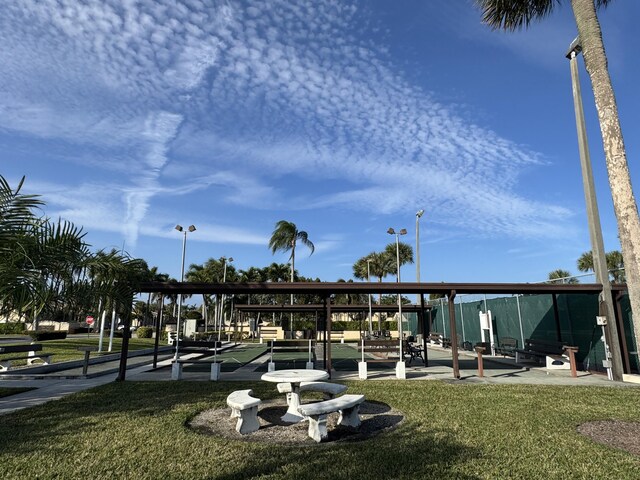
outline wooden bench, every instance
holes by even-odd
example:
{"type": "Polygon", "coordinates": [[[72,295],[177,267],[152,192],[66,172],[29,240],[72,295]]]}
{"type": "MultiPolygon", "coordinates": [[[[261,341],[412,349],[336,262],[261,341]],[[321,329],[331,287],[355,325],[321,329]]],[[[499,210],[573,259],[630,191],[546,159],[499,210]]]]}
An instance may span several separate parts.
{"type": "Polygon", "coordinates": [[[270,345],[270,352],[269,371],[273,371],[275,368],[274,359],[274,353],[278,354],[281,353],[304,352],[308,353],[308,358],[306,367],[309,369],[313,369],[316,358],[315,350],[316,342],[312,340],[271,340],[270,345]]]}
{"type": "Polygon", "coordinates": [[[264,327],[261,326],[259,332],[260,343],[263,343],[265,339],[266,340],[277,340],[278,334],[278,329],[276,328],[264,327]]]}
{"type": "Polygon", "coordinates": [[[237,418],[236,431],[243,435],[257,431],[260,427],[257,415],[258,410],[261,400],[257,398],[252,397],[253,393],[249,388],[248,390],[241,390],[232,392],[227,398],[227,403],[231,410],[231,418],[237,418]]]}
{"type": "Polygon", "coordinates": [[[392,340],[365,340],[358,345],[358,351],[368,353],[374,356],[374,358],[369,358],[365,357],[365,362],[386,362],[399,361],[399,345],[398,341],[392,340]]]}
{"type": "Polygon", "coordinates": [[[343,396],[320,402],[300,405],[298,408],[299,413],[308,418],[309,425],[308,430],[309,436],[318,443],[327,438],[327,415],[336,411],[340,412],[340,416],[338,424],[355,428],[359,427],[361,423],[358,412],[360,404],[364,402],[364,395],[343,395],[343,396]]]}
{"type": "Polygon", "coordinates": [[[503,337],[499,339],[499,343],[497,347],[495,347],[495,354],[498,355],[508,356],[515,357],[516,355],[516,350],[518,347],[518,343],[517,339],[510,337],[503,337]]]}
{"type": "Polygon", "coordinates": [[[180,340],[178,345],[179,353],[200,353],[204,355],[212,355],[216,353],[216,349],[221,348],[221,341],[187,340],[180,340]]]}
{"type": "MultiPolygon", "coordinates": [[[[347,390],[347,386],[328,382],[301,382],[300,387],[300,392],[306,391],[323,393],[324,400],[328,400],[334,398],[347,390]]],[[[290,404],[291,383],[278,383],[277,388],[280,393],[286,393],[287,404],[290,404]]]]}
{"type": "Polygon", "coordinates": [[[526,339],[525,344],[523,349],[515,349],[515,363],[521,363],[523,357],[528,358],[545,359],[547,369],[561,369],[570,368],[572,377],[577,377],[577,372],[575,354],[579,349],[575,346],[569,346],[561,342],[536,339],[526,339]]]}
{"type": "MultiPolygon", "coordinates": [[[[344,341],[345,335],[344,330],[336,330],[330,332],[330,340],[331,342],[335,342],[340,341],[340,343],[344,343],[344,341]]],[[[325,332],[324,331],[320,331],[319,330],[318,335],[320,341],[324,340],[325,336],[325,332]]]]}
{"type": "Polygon", "coordinates": [[[16,353],[27,353],[27,355],[22,355],[10,357],[7,357],[0,359],[0,371],[7,371],[12,369],[12,363],[15,361],[27,360],[27,365],[32,365],[37,360],[41,360],[45,366],[51,362],[51,357],[55,354],[51,353],[35,353],[42,351],[43,347],[42,345],[33,343],[34,344],[8,345],[0,346],[0,355],[16,353]]]}

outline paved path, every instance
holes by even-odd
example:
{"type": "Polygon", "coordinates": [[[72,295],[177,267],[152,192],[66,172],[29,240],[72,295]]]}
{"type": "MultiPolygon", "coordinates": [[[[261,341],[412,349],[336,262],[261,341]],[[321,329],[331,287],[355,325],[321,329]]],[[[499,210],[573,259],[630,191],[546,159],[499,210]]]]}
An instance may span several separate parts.
{"type": "MultiPolygon", "coordinates": [[[[571,378],[569,371],[548,371],[543,368],[524,368],[515,364],[513,359],[506,358],[484,357],[484,378],[478,377],[475,354],[461,352],[459,357],[461,380],[453,380],[451,362],[451,351],[432,346],[428,350],[429,364],[428,368],[416,360],[406,369],[407,380],[441,380],[454,383],[556,385],[625,387],[634,388],[640,387],[637,383],[610,382],[605,375],[578,372],[578,378],[571,378]]],[[[61,398],[67,395],[108,383],[116,380],[118,362],[108,362],[104,364],[90,366],[90,373],[95,373],[99,367],[105,374],[91,378],[81,378],[76,370],[60,372],[50,378],[11,380],[0,380],[0,387],[35,387],[34,390],[0,398],[0,415],[5,414],[61,398]]],[[[154,370],[148,357],[142,364],[132,365],[136,359],[130,359],[130,367],[127,371],[126,381],[171,381],[171,355],[165,355],[158,363],[158,368],[154,370]]],[[[256,370],[270,359],[266,353],[246,365],[232,372],[223,372],[220,380],[233,381],[259,381],[263,371],[256,370]]],[[[395,380],[395,371],[391,366],[389,369],[369,370],[368,380],[395,380]]],[[[331,371],[331,379],[335,381],[358,380],[358,371],[335,371],[331,371]]],[[[185,371],[182,378],[187,381],[209,381],[209,372],[197,372],[185,371]]],[[[318,360],[316,368],[322,368],[322,360],[318,360]]]]}

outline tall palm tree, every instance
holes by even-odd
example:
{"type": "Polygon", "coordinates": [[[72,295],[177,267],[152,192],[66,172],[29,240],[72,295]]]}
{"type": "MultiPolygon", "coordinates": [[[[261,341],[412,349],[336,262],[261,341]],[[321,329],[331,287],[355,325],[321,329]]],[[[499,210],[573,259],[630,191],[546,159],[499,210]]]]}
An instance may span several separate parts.
{"type": "Polygon", "coordinates": [[[291,251],[290,257],[291,265],[291,282],[294,282],[295,260],[295,251],[297,243],[299,242],[308,247],[311,251],[310,255],[314,253],[315,247],[313,243],[309,240],[308,235],[306,231],[300,231],[294,223],[283,220],[277,222],[269,242],[269,247],[274,255],[278,251],[286,252],[291,251]]]}
{"type": "MultiPolygon", "coordinates": [[[[300,231],[294,223],[283,220],[277,222],[269,242],[269,247],[274,255],[278,251],[286,252],[291,251],[290,257],[291,265],[291,282],[294,282],[295,270],[295,251],[298,241],[310,249],[310,255],[314,253],[315,248],[314,244],[308,239],[308,235],[306,231],[300,231]]],[[[293,312],[290,317],[290,326],[293,331],[293,312]]],[[[292,306],[294,302],[294,296],[292,293],[290,299],[292,306]]]]}
{"type": "MultiPolygon", "coordinates": [[[[625,263],[627,284],[633,318],[636,344],[640,346],[640,261],[640,219],[630,177],[614,92],[609,74],[600,24],[597,15],[597,8],[608,5],[612,0],[568,0],[571,4],[576,23],[586,69],[590,78],[600,125],[611,193],[618,226],[618,231],[625,263]]],[[[495,29],[499,28],[512,31],[524,27],[528,27],[532,20],[545,18],[559,4],[561,0],[475,0],[482,10],[484,22],[495,29]]]]}

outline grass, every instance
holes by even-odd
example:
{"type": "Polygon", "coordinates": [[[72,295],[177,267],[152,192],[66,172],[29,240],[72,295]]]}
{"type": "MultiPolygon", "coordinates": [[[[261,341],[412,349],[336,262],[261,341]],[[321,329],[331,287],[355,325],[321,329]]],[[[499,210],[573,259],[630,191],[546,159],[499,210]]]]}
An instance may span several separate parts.
{"type": "Polygon", "coordinates": [[[586,421],[600,419],[640,420],[640,388],[592,387],[458,385],[433,381],[373,381],[349,383],[350,393],[364,393],[367,398],[387,403],[404,413],[405,421],[396,429],[363,442],[317,446],[292,447],[226,440],[194,433],[184,426],[197,412],[212,408],[226,408],[225,398],[233,389],[252,388],[256,396],[264,399],[278,396],[275,386],[266,383],[214,382],[129,382],[109,384],[50,403],[5,416],[0,423],[0,479],[42,478],[91,479],[109,478],[164,479],[340,479],[406,479],[447,478],[476,479],[637,478],[639,459],[625,452],[599,445],[576,433],[576,426],[586,421]]]}
{"type": "MultiPolygon", "coordinates": [[[[53,353],[52,362],[55,363],[73,360],[81,360],[84,356],[84,352],[78,351],[76,347],[81,346],[98,345],[99,339],[96,337],[82,338],[84,337],[74,337],[65,339],[36,342],[43,345],[43,350],[39,353],[53,353]]],[[[131,338],[129,341],[129,351],[149,348],[153,348],[155,339],[145,339],[131,338]]],[[[114,338],[112,352],[104,352],[104,354],[115,353],[119,353],[121,349],[122,338],[114,338]]],[[[0,359],[26,355],[27,353],[10,353],[0,355],[0,359]]],[[[105,338],[103,341],[103,350],[108,349],[109,339],[105,338]]],[[[26,360],[21,361],[15,361],[13,365],[26,365],[26,360]]],[[[92,352],[91,357],[101,354],[96,352],[92,352]]],[[[27,342],[16,342],[16,344],[24,344],[27,342]]],[[[12,345],[7,343],[2,345],[12,345]]]]}

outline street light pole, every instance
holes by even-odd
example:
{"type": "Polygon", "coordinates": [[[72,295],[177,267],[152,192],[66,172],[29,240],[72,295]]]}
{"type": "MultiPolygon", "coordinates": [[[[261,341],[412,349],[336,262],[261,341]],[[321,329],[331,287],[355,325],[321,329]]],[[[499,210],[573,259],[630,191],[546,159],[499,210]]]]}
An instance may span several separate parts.
{"type": "MultiPolygon", "coordinates": [[[[183,229],[183,227],[179,225],[176,225],[175,229],[183,234],[182,250],[181,263],[181,272],[180,283],[184,282],[184,269],[186,249],[186,243],[187,231],[192,232],[196,230],[196,227],[193,225],[189,226],[187,230],[183,229]]],[[[179,340],[180,336],[181,316],[182,296],[181,292],[178,296],[177,326],[176,331],[176,335],[175,346],[176,346],[174,359],[176,362],[179,358],[179,340]]]]}
{"type": "MultiPolygon", "coordinates": [[[[372,322],[372,298],[371,293],[368,294],[369,318],[369,334],[371,335],[373,331],[372,328],[373,323],[372,322]]],[[[369,284],[370,282],[370,265],[371,259],[367,259],[367,280],[369,284]]]]}
{"type": "MultiPolygon", "coordinates": [[[[405,364],[403,358],[403,342],[402,319],[402,306],[401,295],[399,292],[397,297],[399,316],[398,324],[399,340],[399,360],[396,365],[396,377],[402,379],[406,378],[405,364]]],[[[400,269],[399,246],[399,236],[407,233],[407,229],[402,229],[397,233],[393,228],[389,228],[387,232],[392,235],[395,235],[396,243],[397,276],[397,282],[401,283],[400,269]]]]}
{"type": "MultiPolygon", "coordinates": [[[[424,210],[420,209],[416,214],[416,282],[420,284],[420,250],[419,229],[419,219],[424,215],[424,210]]],[[[420,293],[416,297],[416,304],[420,303],[420,293]]]]}
{"type": "MultiPolygon", "coordinates": [[[[600,305],[606,313],[605,346],[605,352],[609,350],[610,358],[606,358],[602,365],[607,369],[609,379],[617,381],[623,381],[623,372],[622,357],[619,344],[619,338],[614,309],[600,221],[587,138],[578,72],[577,55],[582,49],[578,37],[572,42],[566,55],[570,62],[573,96],[580,158],[592,251],[594,270],[597,282],[601,284],[603,289],[600,295],[600,305]]],[[[599,316],[604,313],[599,310],[599,316]]]]}

